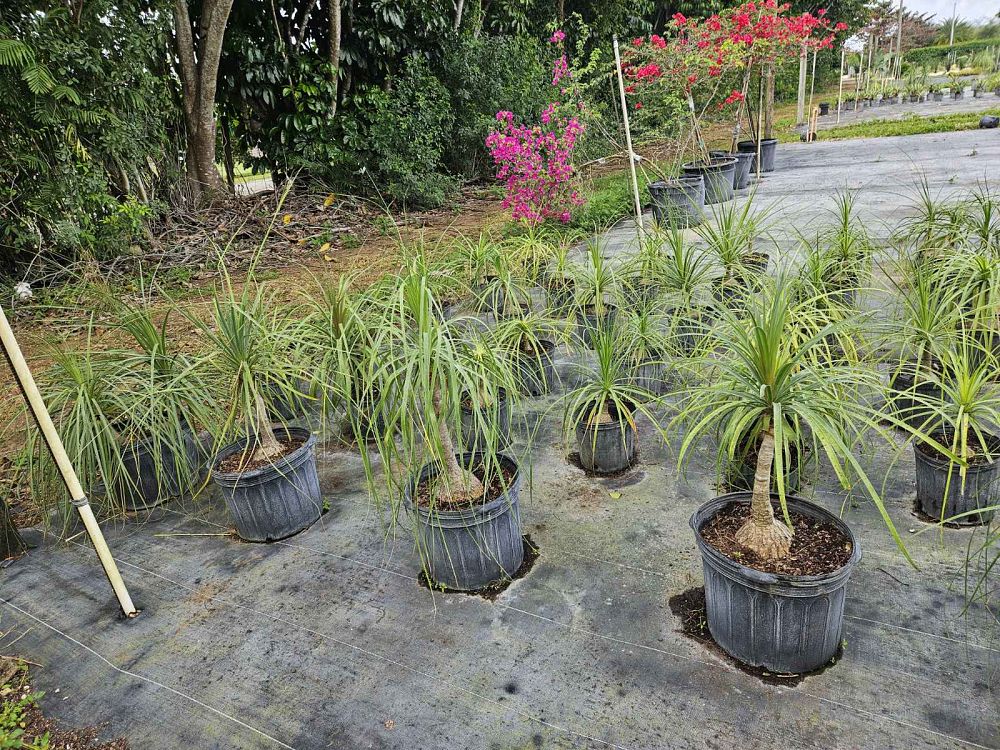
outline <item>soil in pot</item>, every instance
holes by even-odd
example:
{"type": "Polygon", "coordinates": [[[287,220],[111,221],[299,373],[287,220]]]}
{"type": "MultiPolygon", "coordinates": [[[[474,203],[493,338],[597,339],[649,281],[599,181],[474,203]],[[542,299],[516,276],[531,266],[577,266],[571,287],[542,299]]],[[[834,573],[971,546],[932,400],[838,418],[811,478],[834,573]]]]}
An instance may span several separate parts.
{"type": "MultiPolygon", "coordinates": [[[[795,531],[789,556],[776,560],[763,559],[735,542],[735,531],[749,519],[751,493],[743,492],[719,496],[701,506],[690,519],[702,557],[706,596],[706,619],[713,638],[726,652],[743,663],[780,673],[807,673],[825,666],[837,655],[841,642],[846,584],[862,553],[853,532],[838,518],[823,508],[791,495],[786,500],[795,531]]],[[[775,516],[782,518],[775,495],[775,516]]]]}
{"type": "Polygon", "coordinates": [[[501,453],[491,471],[485,471],[482,454],[465,453],[456,458],[486,485],[484,494],[479,498],[444,506],[435,496],[432,508],[430,503],[440,469],[438,464],[426,464],[417,475],[412,476],[405,490],[406,507],[414,510],[417,533],[417,544],[426,574],[434,587],[466,591],[480,590],[498,581],[515,575],[523,563],[524,553],[519,506],[520,474],[517,462],[501,453]]]}
{"type": "Polygon", "coordinates": [[[522,393],[531,396],[537,397],[547,393],[556,382],[557,378],[554,360],[554,353],[557,345],[552,341],[544,339],[538,339],[538,349],[523,341],[518,351],[516,362],[517,371],[522,393]]]}
{"type": "MultiPolygon", "coordinates": [[[[990,522],[994,515],[993,507],[1000,502],[1000,438],[989,436],[990,458],[984,454],[974,455],[970,458],[963,483],[960,467],[952,464],[931,445],[920,442],[914,442],[917,500],[920,511],[934,522],[951,519],[955,516],[972,513],[950,522],[959,525],[978,525],[990,522]]],[[[950,446],[954,437],[948,432],[938,432],[931,436],[940,444],[950,446]]]]}
{"type": "Polygon", "coordinates": [[[734,181],[737,161],[736,157],[716,157],[707,162],[699,161],[682,164],[683,174],[691,177],[702,176],[705,184],[705,204],[712,204],[725,202],[734,199],[734,181]]]}
{"type": "MultiPolygon", "coordinates": [[[[611,404],[594,417],[582,414],[578,415],[575,432],[578,445],[581,465],[585,470],[600,474],[609,474],[625,470],[634,464],[637,453],[636,429],[629,420],[630,415],[619,415],[615,406],[611,404]]],[[[583,411],[590,411],[589,406],[583,411]]]]}
{"type": "Polygon", "coordinates": [[[304,530],[318,519],[322,513],[323,499],[320,490],[315,454],[316,437],[306,429],[290,427],[275,429],[275,435],[282,447],[281,454],[263,461],[253,456],[252,441],[245,438],[220,451],[211,476],[223,495],[240,537],[245,540],[262,542],[282,539],[304,530]]]}
{"type": "MultiPolygon", "coordinates": [[[[775,155],[777,143],[777,139],[762,139],[760,149],[760,170],[762,173],[773,172],[775,168],[775,155]]],[[[737,144],[738,151],[757,154],[757,141],[742,141],[737,144]]],[[[756,172],[756,164],[752,170],[756,172]]]]}
{"type": "Polygon", "coordinates": [[[651,197],[654,220],[661,227],[675,226],[681,228],[696,226],[704,222],[705,190],[704,179],[699,175],[694,177],[686,177],[651,183],[648,188],[651,197]]]}

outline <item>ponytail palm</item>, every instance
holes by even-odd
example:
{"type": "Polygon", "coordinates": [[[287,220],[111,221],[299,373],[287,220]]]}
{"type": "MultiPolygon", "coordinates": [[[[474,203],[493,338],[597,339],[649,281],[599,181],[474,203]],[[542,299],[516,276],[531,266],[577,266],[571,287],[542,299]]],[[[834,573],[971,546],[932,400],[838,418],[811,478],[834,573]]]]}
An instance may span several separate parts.
{"type": "Polygon", "coordinates": [[[720,455],[731,460],[748,445],[759,444],[751,502],[751,518],[736,532],[736,541],[764,558],[781,558],[789,553],[793,531],[786,504],[785,469],[794,448],[803,448],[808,440],[815,454],[826,456],[844,486],[856,474],[880,511],[898,545],[903,546],[880,499],[853,452],[861,433],[878,427],[880,414],[868,405],[868,397],[877,392],[881,381],[872,369],[815,355],[827,335],[834,334],[846,321],[828,322],[806,341],[799,336],[805,318],[815,306],[811,300],[800,301],[793,280],[783,277],[764,281],[758,294],[748,296],[746,307],[737,313],[721,306],[717,313],[719,320],[712,333],[715,350],[701,361],[700,379],[687,387],[677,418],[688,426],[680,453],[681,462],[690,454],[695,442],[709,434],[718,434],[720,455]],[[772,472],[776,479],[776,490],[784,522],[776,519],[772,505],[772,472]]]}

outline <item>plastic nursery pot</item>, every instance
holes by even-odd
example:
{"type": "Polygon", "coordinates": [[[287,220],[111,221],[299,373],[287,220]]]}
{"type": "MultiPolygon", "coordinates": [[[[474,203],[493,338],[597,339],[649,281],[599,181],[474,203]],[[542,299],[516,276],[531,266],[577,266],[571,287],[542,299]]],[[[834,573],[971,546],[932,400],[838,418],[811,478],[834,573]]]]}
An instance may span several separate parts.
{"type": "Polygon", "coordinates": [[[758,276],[765,273],[768,267],[770,257],[768,253],[759,251],[750,251],[744,255],[741,260],[742,272],[758,276]]]}
{"type": "MultiPolygon", "coordinates": [[[[115,497],[120,499],[127,512],[139,512],[149,510],[184,494],[188,484],[196,479],[205,458],[200,441],[192,430],[186,428],[183,432],[184,452],[183,466],[180,465],[174,452],[164,445],[159,446],[159,456],[155,455],[157,447],[152,440],[135,441],[122,448],[122,472],[116,481],[115,497]]],[[[94,490],[97,495],[106,495],[103,485],[98,485],[94,490]]]]}
{"type": "Polygon", "coordinates": [[[564,313],[570,309],[575,296],[575,281],[571,278],[560,276],[552,276],[546,281],[547,302],[550,309],[557,313],[564,313]]]}
{"type": "Polygon", "coordinates": [[[624,279],[624,285],[631,298],[637,302],[645,304],[653,302],[660,294],[662,290],[661,283],[653,279],[644,278],[639,274],[624,279]]]}
{"type": "Polygon", "coordinates": [[[594,334],[598,331],[608,331],[614,328],[617,315],[617,307],[609,303],[605,303],[599,307],[595,304],[586,304],[581,306],[578,312],[578,321],[580,337],[588,348],[594,348],[594,334]]]}
{"type": "Polygon", "coordinates": [[[474,285],[473,292],[476,305],[479,311],[497,314],[504,309],[506,300],[505,290],[499,284],[498,278],[494,276],[484,276],[480,282],[474,285]]]}
{"type": "Polygon", "coordinates": [[[943,101],[943,96],[944,98],[943,92],[933,92],[932,96],[933,100],[933,101],[938,102],[943,101]]]}
{"type": "Polygon", "coordinates": [[[830,103],[826,102],[819,102],[819,116],[828,116],[830,109],[830,103]]]}
{"type": "MultiPolygon", "coordinates": [[[[689,354],[696,349],[699,339],[705,332],[705,328],[700,311],[689,311],[684,319],[678,319],[671,325],[670,334],[672,339],[674,351],[683,354],[689,354]]],[[[673,320],[680,314],[672,308],[666,312],[668,319],[673,320]]]]}
{"type": "Polygon", "coordinates": [[[943,396],[942,387],[936,383],[925,380],[915,384],[915,368],[911,366],[902,368],[891,375],[889,381],[889,388],[893,392],[890,397],[890,405],[894,412],[894,416],[912,428],[924,431],[933,430],[936,420],[931,418],[926,403],[940,400],[943,396]]]}
{"type": "Polygon", "coordinates": [[[724,202],[734,199],[734,178],[737,162],[736,157],[714,157],[707,162],[699,161],[682,164],[682,172],[688,176],[702,176],[705,183],[705,204],[712,204],[724,202]]]}
{"type": "Polygon", "coordinates": [[[666,370],[663,354],[651,354],[646,359],[634,365],[632,372],[632,383],[635,387],[648,391],[651,396],[661,395],[666,392],[666,370]]]}
{"type": "Polygon", "coordinates": [[[383,415],[377,408],[380,398],[380,393],[375,389],[365,394],[355,395],[353,401],[347,404],[345,417],[342,427],[343,432],[360,442],[370,443],[375,441],[377,437],[385,431],[385,420],[383,415]]]}
{"type": "Polygon", "coordinates": [[[471,403],[471,397],[466,393],[460,406],[461,416],[461,433],[459,442],[467,453],[480,453],[491,449],[489,438],[481,432],[477,423],[483,419],[496,420],[497,442],[497,448],[504,448],[510,445],[511,439],[511,416],[509,399],[505,389],[499,388],[497,392],[497,403],[488,407],[483,407],[483,413],[478,421],[471,403]]]}
{"type": "MultiPolygon", "coordinates": [[[[620,416],[612,404],[609,409],[610,422],[588,422],[583,413],[577,415],[575,432],[579,450],[580,462],[584,469],[599,474],[607,474],[625,470],[631,466],[637,456],[636,430],[630,421],[632,414],[620,416]]],[[[589,412],[589,407],[582,411],[589,412]]]]}
{"type": "MultiPolygon", "coordinates": [[[[519,501],[521,477],[518,465],[510,456],[499,454],[497,460],[509,478],[506,488],[498,495],[459,510],[447,510],[422,506],[414,501],[418,485],[431,481],[440,474],[441,468],[437,463],[426,464],[417,475],[411,477],[404,491],[405,507],[415,513],[418,548],[429,577],[433,582],[458,590],[472,591],[483,588],[495,581],[513,576],[523,563],[523,545],[519,501]]],[[[481,454],[467,453],[457,456],[463,466],[472,466],[483,458],[481,454]]]]}
{"type": "Polygon", "coordinates": [[[749,186],[751,179],[751,171],[755,154],[740,152],[732,153],[725,151],[709,151],[710,156],[720,158],[736,158],[737,162],[733,178],[733,186],[734,190],[742,190],[749,186]]]}
{"type": "Polygon", "coordinates": [[[705,183],[701,174],[651,183],[648,188],[651,197],[654,219],[659,226],[675,226],[681,228],[696,226],[704,221],[705,191],[705,183]]]}
{"type": "Polygon", "coordinates": [[[299,440],[303,443],[290,453],[280,457],[265,465],[244,471],[224,472],[219,470],[220,463],[230,456],[243,453],[250,441],[244,438],[222,450],[216,459],[212,473],[213,481],[220,490],[234,521],[238,535],[244,540],[259,542],[279,540],[300,532],[316,521],[321,515],[323,501],[319,485],[315,454],[316,437],[306,429],[289,427],[274,430],[279,439],[299,440]]]}
{"type": "Polygon", "coordinates": [[[523,348],[518,351],[515,362],[518,380],[522,393],[529,396],[538,397],[548,392],[557,379],[554,361],[555,342],[545,339],[538,339],[539,349],[528,353],[523,348]]]}
{"type": "Polygon", "coordinates": [[[700,507],[691,517],[690,522],[702,557],[705,586],[707,624],[714,639],[721,648],[741,662],[777,673],[794,674],[813,671],[828,663],[836,654],[841,642],[846,583],[861,558],[861,550],[856,537],[848,526],[831,513],[798,497],[785,496],[789,510],[833,525],[851,541],[852,555],[845,566],[831,573],[814,576],[781,575],[757,571],[725,556],[704,540],[700,529],[723,508],[735,503],[750,504],[750,492],[737,492],[714,498],[700,507]]]}
{"type": "MultiPolygon", "coordinates": [[[[773,172],[775,169],[775,155],[777,143],[777,139],[772,138],[762,140],[760,150],[760,172],[773,172]]],[[[757,150],[757,141],[742,141],[737,144],[738,151],[756,154],[757,150]]]]}
{"type": "MultiPolygon", "coordinates": [[[[957,524],[970,526],[989,523],[994,515],[993,506],[1000,502],[1000,439],[989,435],[990,450],[994,458],[990,460],[981,459],[970,462],[963,482],[959,466],[940,454],[930,445],[915,440],[914,447],[916,474],[916,494],[921,511],[930,518],[947,520],[955,516],[966,513],[972,514],[953,520],[957,524]]],[[[950,436],[937,432],[933,438],[943,445],[950,445],[950,436]]]]}

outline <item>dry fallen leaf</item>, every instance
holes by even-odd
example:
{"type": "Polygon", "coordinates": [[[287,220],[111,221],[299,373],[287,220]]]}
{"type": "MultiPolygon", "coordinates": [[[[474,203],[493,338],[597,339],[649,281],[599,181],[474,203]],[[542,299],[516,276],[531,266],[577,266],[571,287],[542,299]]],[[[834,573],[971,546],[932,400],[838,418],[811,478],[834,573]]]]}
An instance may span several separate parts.
{"type": "Polygon", "coordinates": [[[325,242],[320,248],[320,252],[324,252],[324,253],[329,250],[331,246],[331,242],[325,242]]]}
{"type": "Polygon", "coordinates": [[[336,198],[335,194],[329,194],[324,201],[324,207],[329,207],[335,202],[336,198]]]}
{"type": "Polygon", "coordinates": [[[292,220],[292,218],[293,218],[291,214],[285,214],[282,219],[284,225],[288,225],[292,220]]]}
{"type": "Polygon", "coordinates": [[[619,499],[622,497],[622,493],[618,491],[609,491],[609,496],[613,499],[619,499]]]}

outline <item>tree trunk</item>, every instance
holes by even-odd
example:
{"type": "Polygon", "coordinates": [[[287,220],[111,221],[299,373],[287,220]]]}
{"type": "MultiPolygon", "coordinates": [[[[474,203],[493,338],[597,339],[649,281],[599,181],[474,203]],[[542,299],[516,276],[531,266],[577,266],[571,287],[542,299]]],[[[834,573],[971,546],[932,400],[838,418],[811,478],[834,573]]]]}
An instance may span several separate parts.
{"type": "Polygon", "coordinates": [[[765,91],[764,96],[765,102],[764,107],[762,127],[763,133],[763,139],[769,139],[773,137],[774,108],[775,88],[775,72],[773,63],[767,63],[765,70],[765,91]]]}
{"type": "Polygon", "coordinates": [[[341,0],[329,0],[329,63],[331,67],[331,73],[333,92],[330,108],[330,118],[334,117],[338,107],[341,40],[342,34],[341,11],[341,0]]]}
{"type": "Polygon", "coordinates": [[[174,0],[175,41],[178,59],[187,136],[187,178],[192,197],[197,202],[204,202],[225,191],[225,186],[216,168],[216,131],[215,104],[218,70],[224,36],[233,0],[203,0],[196,36],[188,10],[188,0],[174,0]]]}
{"type": "Polygon", "coordinates": [[[771,477],[775,448],[774,434],[770,426],[763,434],[756,464],[751,504],[751,518],[736,532],[735,540],[765,559],[778,559],[789,554],[792,532],[786,525],[775,518],[772,507],[770,493],[771,477]]]}
{"type": "Polygon", "coordinates": [[[231,192],[235,192],[235,163],[232,142],[232,131],[230,119],[227,115],[223,115],[222,120],[222,137],[224,153],[223,157],[227,183],[231,192]]]}
{"type": "Polygon", "coordinates": [[[463,14],[464,6],[464,0],[457,0],[456,5],[456,10],[454,23],[453,28],[454,32],[458,32],[461,26],[463,14]]]}
{"type": "Polygon", "coordinates": [[[439,500],[451,503],[462,501],[470,501],[480,498],[486,492],[483,484],[472,472],[465,469],[459,464],[454,445],[443,411],[440,391],[436,390],[433,397],[433,405],[438,424],[438,432],[444,467],[443,476],[444,482],[438,485],[437,496],[439,500]]]}
{"type": "Polygon", "coordinates": [[[266,406],[261,396],[258,392],[254,397],[255,405],[254,425],[251,434],[256,434],[256,447],[252,454],[253,459],[261,461],[273,459],[281,454],[284,449],[271,428],[271,423],[266,406]]]}
{"type": "Polygon", "coordinates": [[[12,520],[8,505],[5,499],[0,498],[0,561],[20,556],[27,548],[12,520]]]}

